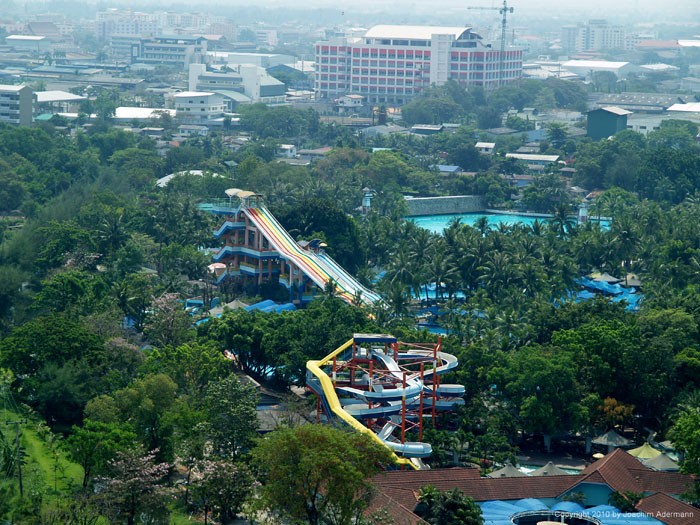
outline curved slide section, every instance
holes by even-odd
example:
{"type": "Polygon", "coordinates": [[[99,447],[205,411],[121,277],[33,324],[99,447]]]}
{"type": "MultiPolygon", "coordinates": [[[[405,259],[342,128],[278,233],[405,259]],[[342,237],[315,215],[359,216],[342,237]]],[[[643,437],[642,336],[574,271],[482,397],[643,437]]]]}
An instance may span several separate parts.
{"type": "Polygon", "coordinates": [[[270,243],[279,253],[282,258],[292,262],[319,287],[323,289],[332,278],[339,290],[339,296],[348,303],[352,303],[357,293],[361,293],[361,299],[363,303],[370,304],[379,299],[378,295],[368,290],[329,257],[322,258],[314,252],[301,248],[264,205],[257,207],[245,207],[243,210],[256,227],[263,233],[270,243]]]}
{"type": "MultiPolygon", "coordinates": [[[[352,345],[353,341],[352,338],[331,354],[320,361],[307,361],[307,371],[313,375],[320,385],[321,391],[316,393],[322,397],[325,406],[337,417],[356,431],[368,434],[370,437],[381,444],[386,446],[386,442],[381,439],[374,433],[345,411],[341,405],[330,378],[321,368],[336,356],[344,351],[352,345]]],[[[396,464],[403,465],[416,469],[418,468],[409,460],[395,456],[396,464]]],[[[312,385],[309,385],[315,390],[312,385]]]]}
{"type": "Polygon", "coordinates": [[[423,401],[425,409],[433,405],[432,394],[436,394],[434,407],[438,410],[454,410],[457,405],[463,404],[464,387],[460,385],[442,385],[435,387],[432,383],[436,376],[452,370],[457,364],[457,360],[453,355],[438,351],[434,355],[431,350],[413,349],[399,355],[399,360],[409,360],[414,363],[427,362],[432,364],[435,355],[437,368],[424,371],[422,382],[419,372],[407,373],[392,356],[377,348],[369,350],[357,348],[356,353],[348,355],[347,349],[353,344],[354,338],[321,361],[307,361],[307,384],[319,397],[328,415],[337,417],[357,430],[371,435],[393,451],[405,457],[399,464],[410,465],[414,468],[423,468],[419,459],[431,456],[432,450],[430,444],[418,442],[401,442],[392,434],[402,427],[403,399],[407,410],[415,411],[403,417],[415,419],[421,417],[416,411],[421,408],[420,397],[421,392],[430,396],[423,401]],[[377,377],[372,383],[367,373],[355,377],[354,386],[335,384],[335,372],[332,380],[322,368],[335,361],[340,370],[356,359],[362,362],[362,370],[367,370],[367,361],[372,360],[377,377]],[[382,425],[379,430],[372,431],[359,420],[382,425]],[[404,387],[404,373],[406,378],[404,387]]]}

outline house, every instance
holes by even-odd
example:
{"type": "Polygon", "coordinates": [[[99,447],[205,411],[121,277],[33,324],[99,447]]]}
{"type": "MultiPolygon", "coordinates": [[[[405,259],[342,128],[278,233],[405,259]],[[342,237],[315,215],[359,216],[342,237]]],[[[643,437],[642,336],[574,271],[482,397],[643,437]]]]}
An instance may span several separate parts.
{"type": "Polygon", "coordinates": [[[560,155],[548,155],[525,153],[507,153],[505,158],[512,158],[521,162],[528,164],[528,166],[544,166],[559,161],[560,155]]]}
{"type": "Polygon", "coordinates": [[[312,162],[325,157],[331,150],[331,147],[321,147],[323,148],[309,149],[301,149],[297,152],[300,159],[306,159],[312,162]]]}
{"type": "Polygon", "coordinates": [[[429,168],[436,170],[442,175],[447,175],[452,174],[459,173],[463,171],[461,167],[456,165],[430,165],[429,168]]]}
{"type": "Polygon", "coordinates": [[[339,97],[336,102],[337,107],[344,112],[348,112],[352,110],[357,110],[361,109],[364,103],[364,98],[362,95],[352,94],[347,94],[339,97]]]}
{"type": "Polygon", "coordinates": [[[493,142],[476,142],[475,147],[480,153],[489,154],[489,155],[493,153],[495,147],[495,143],[493,142]]]}
{"type": "Polygon", "coordinates": [[[181,125],[177,128],[179,134],[186,136],[195,136],[193,135],[202,136],[206,136],[209,131],[208,127],[204,126],[196,125],[181,125]]]}
{"type": "Polygon", "coordinates": [[[278,147],[278,156],[285,158],[289,158],[289,159],[297,157],[297,149],[295,145],[287,144],[280,144],[278,147]]]}
{"type": "Polygon", "coordinates": [[[433,125],[421,124],[417,124],[411,127],[411,132],[416,134],[423,135],[433,135],[444,131],[444,125],[433,125]]]}

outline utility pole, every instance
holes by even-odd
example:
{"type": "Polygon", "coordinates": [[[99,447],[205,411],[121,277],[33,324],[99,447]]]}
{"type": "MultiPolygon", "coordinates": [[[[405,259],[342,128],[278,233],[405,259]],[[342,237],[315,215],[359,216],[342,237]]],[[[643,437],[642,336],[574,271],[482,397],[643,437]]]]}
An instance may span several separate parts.
{"type": "Polygon", "coordinates": [[[500,88],[503,84],[504,66],[504,59],[506,39],[507,13],[513,13],[514,8],[507,5],[507,0],[503,0],[503,7],[486,7],[470,6],[466,9],[493,10],[498,10],[502,17],[502,23],[501,40],[499,62],[499,80],[498,84],[500,88]]]}
{"type": "Polygon", "coordinates": [[[21,463],[20,437],[19,425],[27,423],[26,418],[25,420],[13,421],[15,422],[6,421],[7,426],[11,425],[15,425],[16,429],[17,460],[18,470],[18,477],[19,483],[20,495],[23,496],[23,485],[21,463]]]}

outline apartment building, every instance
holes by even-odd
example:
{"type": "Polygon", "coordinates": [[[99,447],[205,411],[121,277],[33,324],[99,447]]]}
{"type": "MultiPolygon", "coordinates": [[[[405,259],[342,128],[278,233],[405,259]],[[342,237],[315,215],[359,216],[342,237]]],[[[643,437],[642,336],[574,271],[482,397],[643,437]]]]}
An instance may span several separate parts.
{"type": "Polygon", "coordinates": [[[133,43],[130,55],[131,61],[159,65],[165,65],[185,69],[192,63],[201,63],[206,59],[207,43],[205,37],[199,37],[180,35],[173,36],[159,36],[145,39],[141,37],[137,45],[133,43]]]}
{"type": "Polygon", "coordinates": [[[16,124],[24,126],[28,126],[32,124],[34,116],[34,110],[36,102],[36,96],[30,87],[25,85],[20,85],[16,86],[10,85],[0,85],[0,122],[16,124]]]}
{"type": "Polygon", "coordinates": [[[500,50],[483,41],[482,37],[465,27],[401,26],[380,25],[370,29],[361,37],[334,37],[315,45],[316,59],[315,88],[318,98],[335,98],[347,94],[357,94],[365,96],[370,103],[403,104],[431,84],[441,85],[449,80],[453,80],[465,86],[482,86],[488,90],[515,82],[522,77],[522,48],[508,47],[503,58],[503,71],[500,71],[501,60],[500,50]]]}
{"type": "Polygon", "coordinates": [[[620,26],[611,26],[606,20],[599,19],[595,20],[589,20],[588,24],[569,25],[562,27],[561,34],[561,44],[565,51],[569,53],[580,52],[586,50],[625,49],[629,48],[635,40],[632,36],[628,37],[624,28],[620,26]]]}
{"type": "Polygon", "coordinates": [[[151,14],[126,10],[110,9],[98,12],[95,27],[95,35],[98,39],[109,41],[113,35],[135,35],[148,36],[157,34],[161,29],[158,22],[151,14]]]}

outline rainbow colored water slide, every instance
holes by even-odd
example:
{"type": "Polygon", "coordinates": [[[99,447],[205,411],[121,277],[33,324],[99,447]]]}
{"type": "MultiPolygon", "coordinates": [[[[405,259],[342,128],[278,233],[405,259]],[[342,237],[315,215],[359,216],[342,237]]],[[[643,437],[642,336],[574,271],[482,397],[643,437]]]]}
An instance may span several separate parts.
{"type": "Polygon", "coordinates": [[[301,248],[297,243],[265,206],[243,208],[244,212],[253,223],[264,235],[282,258],[292,262],[319,287],[323,289],[332,278],[337,287],[339,297],[348,303],[352,303],[359,291],[362,302],[367,305],[371,304],[379,299],[378,295],[368,290],[330,258],[322,259],[318,254],[301,248]]]}

